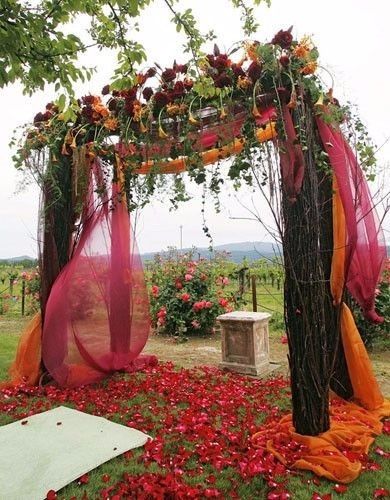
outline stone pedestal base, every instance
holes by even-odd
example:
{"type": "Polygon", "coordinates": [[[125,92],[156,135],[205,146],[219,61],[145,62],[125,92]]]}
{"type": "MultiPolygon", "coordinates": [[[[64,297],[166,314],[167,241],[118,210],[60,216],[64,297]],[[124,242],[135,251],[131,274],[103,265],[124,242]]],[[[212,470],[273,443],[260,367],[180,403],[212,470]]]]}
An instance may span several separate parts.
{"type": "Polygon", "coordinates": [[[219,366],[223,368],[245,374],[258,376],[270,372],[269,357],[269,330],[268,325],[271,315],[267,313],[250,312],[242,311],[236,311],[231,313],[223,314],[217,318],[221,325],[222,351],[222,361],[219,366]]]}

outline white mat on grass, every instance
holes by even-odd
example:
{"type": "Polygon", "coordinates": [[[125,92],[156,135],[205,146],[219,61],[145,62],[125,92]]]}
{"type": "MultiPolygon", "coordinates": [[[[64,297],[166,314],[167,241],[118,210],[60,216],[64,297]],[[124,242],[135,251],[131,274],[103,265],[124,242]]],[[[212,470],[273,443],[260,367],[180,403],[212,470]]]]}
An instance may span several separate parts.
{"type": "Polygon", "coordinates": [[[25,419],[0,427],[0,500],[43,500],[49,490],[58,490],[105,462],[131,449],[142,446],[146,443],[148,436],[137,430],[113,423],[101,417],[97,417],[61,406],[52,410],[31,416],[25,419]]]}

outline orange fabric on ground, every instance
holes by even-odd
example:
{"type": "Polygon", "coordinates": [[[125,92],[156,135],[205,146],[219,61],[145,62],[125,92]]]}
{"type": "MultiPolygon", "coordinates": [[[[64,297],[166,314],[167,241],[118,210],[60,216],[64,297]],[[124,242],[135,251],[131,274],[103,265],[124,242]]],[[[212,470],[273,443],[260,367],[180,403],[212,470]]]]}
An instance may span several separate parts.
{"type": "Polygon", "coordinates": [[[333,251],[331,271],[330,282],[331,290],[334,302],[335,305],[340,304],[345,284],[345,263],[346,241],[346,228],[344,211],[335,175],[333,175],[333,251]]]}
{"type": "Polygon", "coordinates": [[[41,342],[42,332],[41,317],[40,313],[37,313],[26,326],[20,338],[16,354],[15,359],[9,369],[11,380],[6,382],[4,385],[14,385],[22,383],[26,383],[28,385],[37,385],[41,372],[41,342]]]}
{"type": "Polygon", "coordinates": [[[251,437],[254,447],[264,448],[278,458],[278,460],[289,468],[309,470],[322,477],[341,483],[349,483],[358,477],[361,471],[362,465],[357,458],[360,454],[367,453],[376,435],[380,434],[382,430],[381,418],[390,415],[390,405],[388,401],[375,411],[368,411],[355,404],[335,398],[330,406],[331,424],[331,429],[315,437],[296,434],[292,422],[292,414],[286,415],[277,425],[273,424],[251,437]],[[285,443],[287,439],[300,444],[299,458],[290,464],[283,454],[284,449],[278,450],[278,443],[285,443]],[[275,438],[264,441],[266,437],[271,435],[275,438]],[[350,452],[349,456],[342,452],[350,452]]]}
{"type": "MultiPolygon", "coordinates": [[[[158,162],[150,161],[142,163],[141,168],[136,169],[135,173],[140,174],[147,174],[155,167],[157,172],[163,174],[168,174],[181,173],[187,171],[187,157],[183,157],[168,161],[158,162]]],[[[216,162],[231,155],[237,154],[241,152],[245,143],[245,139],[235,139],[233,142],[220,148],[215,148],[201,153],[202,160],[204,165],[208,165],[216,162]]],[[[264,127],[257,129],[256,136],[259,142],[265,142],[276,137],[276,128],[274,122],[271,122],[264,127]]]]}
{"type": "Polygon", "coordinates": [[[353,389],[354,399],[365,408],[369,410],[374,410],[381,407],[384,403],[384,399],[372,369],[372,365],[365,347],[355,323],[353,316],[347,305],[344,302],[341,306],[341,334],[349,375],[353,389]]]}

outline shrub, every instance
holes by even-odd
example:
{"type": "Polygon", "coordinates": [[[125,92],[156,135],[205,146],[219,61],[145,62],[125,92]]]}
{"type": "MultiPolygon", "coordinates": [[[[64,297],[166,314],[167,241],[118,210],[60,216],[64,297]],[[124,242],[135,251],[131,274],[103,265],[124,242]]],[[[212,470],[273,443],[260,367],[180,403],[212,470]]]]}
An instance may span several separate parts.
{"type": "Polygon", "coordinates": [[[361,336],[367,348],[369,349],[375,346],[379,348],[390,349],[390,259],[388,259],[376,292],[376,298],[375,303],[376,309],[379,315],[384,317],[384,322],[380,324],[374,324],[364,319],[364,318],[359,308],[355,306],[354,311],[355,320],[361,336]]]}
{"type": "Polygon", "coordinates": [[[226,290],[229,280],[226,276],[219,275],[213,266],[213,262],[203,259],[196,261],[192,259],[192,254],[178,255],[172,253],[166,257],[156,256],[154,261],[148,264],[152,321],[154,327],[158,333],[184,338],[193,335],[207,335],[212,333],[216,317],[222,313],[231,311],[236,305],[234,295],[226,290]]]}

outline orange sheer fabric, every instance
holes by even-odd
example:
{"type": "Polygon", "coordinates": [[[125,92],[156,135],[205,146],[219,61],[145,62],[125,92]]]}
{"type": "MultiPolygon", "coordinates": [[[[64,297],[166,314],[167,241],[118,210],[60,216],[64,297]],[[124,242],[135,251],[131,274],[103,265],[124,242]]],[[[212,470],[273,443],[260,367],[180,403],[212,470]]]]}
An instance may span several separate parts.
{"type": "Polygon", "coordinates": [[[24,383],[28,385],[35,385],[38,383],[41,372],[41,341],[42,329],[40,313],[37,313],[26,326],[20,338],[16,354],[15,359],[9,369],[10,380],[2,385],[14,385],[24,383]]]}
{"type": "MultiPolygon", "coordinates": [[[[147,174],[154,168],[156,168],[156,172],[163,174],[168,174],[181,173],[187,171],[187,157],[183,157],[172,160],[160,162],[149,161],[142,163],[141,167],[136,170],[136,173],[141,174],[147,174]]],[[[220,148],[216,148],[205,151],[201,153],[202,160],[204,165],[208,165],[214,163],[231,155],[237,154],[241,152],[245,143],[245,139],[235,139],[233,142],[220,148]]],[[[257,128],[256,135],[259,142],[265,142],[276,137],[276,127],[274,121],[266,124],[264,128],[257,128]]]]}
{"type": "Polygon", "coordinates": [[[383,406],[384,399],[374,374],[368,354],[355,323],[353,316],[347,305],[344,302],[341,306],[341,334],[348,371],[353,389],[354,395],[354,399],[362,406],[368,410],[374,410],[383,406]]]}
{"type": "Polygon", "coordinates": [[[264,448],[278,458],[279,461],[288,467],[312,471],[317,475],[341,483],[349,483],[358,477],[363,466],[358,459],[359,455],[367,453],[376,435],[380,434],[382,430],[381,418],[390,414],[390,405],[388,401],[380,408],[373,411],[368,411],[355,404],[335,398],[330,405],[331,423],[331,429],[315,437],[296,434],[292,422],[291,414],[284,417],[275,428],[274,423],[260,432],[256,433],[252,438],[253,446],[264,448]],[[289,464],[282,452],[278,450],[278,443],[291,440],[303,446],[298,460],[289,464]],[[266,437],[272,435],[273,439],[263,441],[266,437]]]}
{"type": "Polygon", "coordinates": [[[346,228],[344,211],[335,175],[333,175],[333,250],[331,274],[330,280],[331,282],[331,290],[335,305],[340,304],[345,284],[345,268],[346,246],[346,228]]]}

